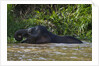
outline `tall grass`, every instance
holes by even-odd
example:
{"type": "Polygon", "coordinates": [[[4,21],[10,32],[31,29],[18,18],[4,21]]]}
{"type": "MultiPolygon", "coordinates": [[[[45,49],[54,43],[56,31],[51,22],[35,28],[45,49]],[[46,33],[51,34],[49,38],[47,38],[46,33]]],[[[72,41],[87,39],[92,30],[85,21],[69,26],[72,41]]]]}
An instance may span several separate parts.
{"type": "MultiPolygon", "coordinates": [[[[47,29],[55,34],[60,35],[69,35],[77,37],[79,39],[85,40],[92,41],[92,5],[90,4],[74,4],[76,5],[72,4],[73,5],[69,4],[64,5],[60,4],[56,5],[55,4],[51,5],[48,4],[44,5],[30,5],[26,7],[26,10],[25,10],[22,8],[17,7],[17,9],[14,3],[14,5],[10,4],[8,4],[7,7],[8,8],[7,11],[7,24],[8,30],[7,28],[8,34],[8,42],[10,42],[10,43],[16,40],[13,39],[15,38],[13,38],[15,31],[20,30],[18,29],[23,29],[31,27],[38,25],[42,25],[47,27],[47,29]],[[10,41],[10,38],[12,38],[13,40],[10,41]],[[21,14],[19,13],[22,12],[21,14]],[[35,10],[34,8],[35,6],[35,10]],[[29,11],[27,11],[28,9],[29,11]],[[30,7],[30,10],[29,9],[30,7]],[[19,9],[21,10],[18,10],[19,9]]],[[[27,5],[19,5],[20,7],[23,6],[25,7],[27,5]]]]}

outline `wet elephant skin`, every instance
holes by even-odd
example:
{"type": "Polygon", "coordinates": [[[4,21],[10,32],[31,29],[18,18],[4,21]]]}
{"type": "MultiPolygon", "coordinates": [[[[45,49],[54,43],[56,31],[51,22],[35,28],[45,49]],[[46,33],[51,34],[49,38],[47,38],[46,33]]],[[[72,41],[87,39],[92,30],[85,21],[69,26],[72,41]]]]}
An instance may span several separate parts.
{"type": "Polygon", "coordinates": [[[43,26],[35,26],[36,27],[28,28],[28,29],[21,29],[17,31],[16,31],[14,36],[17,41],[22,41],[22,43],[40,44],[40,43],[82,43],[83,42],[71,36],[59,36],[52,33],[47,30],[46,27],[43,26]],[[25,40],[23,40],[23,37],[27,38],[25,40]],[[23,40],[23,41],[22,40],[23,40]]]}

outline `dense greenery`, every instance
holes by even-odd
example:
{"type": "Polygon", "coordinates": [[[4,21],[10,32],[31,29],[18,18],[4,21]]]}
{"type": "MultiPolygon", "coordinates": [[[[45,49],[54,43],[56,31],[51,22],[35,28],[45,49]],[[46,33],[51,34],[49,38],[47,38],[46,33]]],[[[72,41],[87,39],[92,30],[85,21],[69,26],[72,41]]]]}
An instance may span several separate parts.
{"type": "Polygon", "coordinates": [[[78,39],[92,41],[92,5],[90,4],[56,4],[58,5],[54,4],[44,4],[46,5],[40,4],[31,5],[27,4],[29,5],[23,4],[24,5],[20,4],[8,4],[7,7],[7,29],[8,27],[7,32],[8,42],[11,43],[15,42],[14,37],[15,30],[16,31],[20,29],[23,29],[31,27],[38,25],[42,25],[47,27],[47,29],[55,34],[60,35],[69,35],[77,37],[78,39]]]}

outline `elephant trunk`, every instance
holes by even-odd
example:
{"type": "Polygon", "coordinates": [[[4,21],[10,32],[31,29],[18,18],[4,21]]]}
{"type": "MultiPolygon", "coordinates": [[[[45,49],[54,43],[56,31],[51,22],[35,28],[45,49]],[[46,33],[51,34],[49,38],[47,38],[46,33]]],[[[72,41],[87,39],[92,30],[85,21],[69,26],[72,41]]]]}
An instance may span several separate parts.
{"type": "Polygon", "coordinates": [[[27,37],[26,33],[27,35],[27,29],[21,29],[17,31],[16,31],[14,36],[15,40],[19,41],[23,40],[23,37],[27,37]]]}

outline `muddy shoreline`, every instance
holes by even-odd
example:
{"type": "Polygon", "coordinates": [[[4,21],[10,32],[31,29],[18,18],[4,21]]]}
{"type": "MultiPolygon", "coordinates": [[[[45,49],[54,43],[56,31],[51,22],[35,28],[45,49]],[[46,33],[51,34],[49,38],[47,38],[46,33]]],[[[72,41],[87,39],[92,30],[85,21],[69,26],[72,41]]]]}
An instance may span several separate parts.
{"type": "Polygon", "coordinates": [[[7,60],[10,61],[92,61],[92,44],[90,43],[84,42],[84,44],[72,44],[56,43],[40,44],[28,44],[22,43],[24,44],[19,43],[13,44],[7,44],[7,60]]]}

